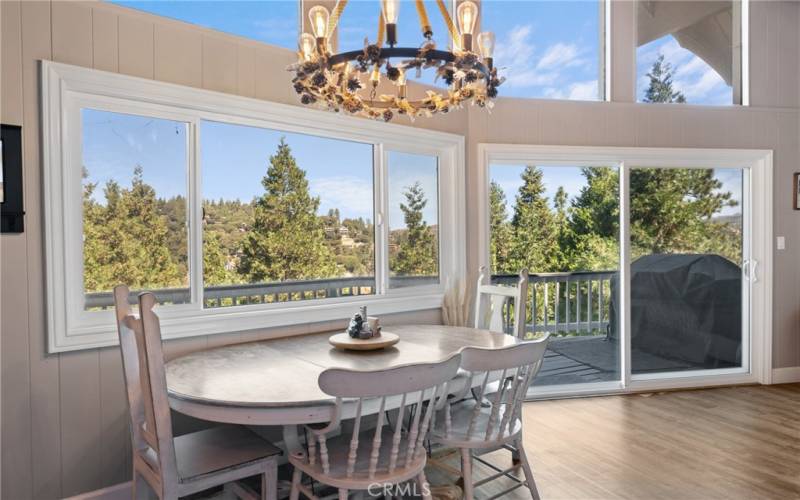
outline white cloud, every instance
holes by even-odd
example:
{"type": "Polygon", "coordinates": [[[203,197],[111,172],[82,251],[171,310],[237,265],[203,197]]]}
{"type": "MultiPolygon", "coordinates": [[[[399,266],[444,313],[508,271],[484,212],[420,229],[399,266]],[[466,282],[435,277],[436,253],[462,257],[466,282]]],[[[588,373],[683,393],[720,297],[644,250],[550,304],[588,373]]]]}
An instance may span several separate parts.
{"type": "Polygon", "coordinates": [[[571,44],[565,44],[559,42],[549,47],[544,54],[539,60],[536,66],[537,70],[550,69],[558,70],[559,68],[575,66],[580,63],[578,46],[571,44]]]}
{"type": "Polygon", "coordinates": [[[354,177],[322,177],[309,180],[309,185],[312,195],[320,197],[320,213],[327,213],[330,208],[340,208],[343,217],[356,217],[373,218],[373,199],[372,184],[360,178],[354,177]]]}
{"type": "Polygon", "coordinates": [[[674,80],[675,87],[681,91],[685,96],[688,102],[697,102],[699,101],[717,103],[720,99],[727,100],[727,96],[729,92],[725,90],[727,86],[718,73],[709,66],[705,66],[705,69],[697,76],[693,76],[674,80]]]}
{"type": "Polygon", "coordinates": [[[597,79],[574,83],[570,87],[569,94],[567,98],[571,100],[597,100],[599,97],[599,89],[598,82],[597,79]]]}
{"type": "Polygon", "coordinates": [[[599,96],[598,80],[594,79],[571,84],[566,88],[554,88],[552,87],[545,89],[545,97],[556,99],[581,100],[598,100],[599,96]]]}
{"type": "Polygon", "coordinates": [[[549,46],[539,53],[533,41],[533,25],[519,25],[511,29],[505,37],[498,41],[495,56],[496,65],[501,69],[501,73],[506,79],[503,88],[525,88],[546,87],[539,92],[540,95],[551,96],[557,98],[567,98],[573,92],[577,99],[595,99],[597,92],[597,82],[594,83],[595,87],[589,91],[584,84],[589,82],[581,82],[574,84],[575,88],[563,93],[555,88],[566,79],[565,70],[584,64],[586,60],[581,57],[582,50],[577,44],[557,42],[549,46]],[[591,93],[591,97],[586,97],[587,93],[591,93]]]}

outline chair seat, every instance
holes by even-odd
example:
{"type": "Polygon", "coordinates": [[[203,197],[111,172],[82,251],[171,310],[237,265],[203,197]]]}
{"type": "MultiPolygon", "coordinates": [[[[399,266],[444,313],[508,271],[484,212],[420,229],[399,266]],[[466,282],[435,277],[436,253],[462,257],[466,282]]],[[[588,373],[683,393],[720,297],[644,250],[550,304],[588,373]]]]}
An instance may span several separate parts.
{"type": "Polygon", "coordinates": [[[371,484],[394,484],[414,478],[425,468],[426,454],[423,450],[420,457],[406,465],[405,461],[408,442],[406,435],[401,441],[395,470],[390,473],[389,468],[393,434],[393,429],[386,425],[382,428],[380,451],[375,474],[372,479],[367,475],[375,430],[370,430],[359,433],[355,471],[351,477],[347,477],[347,466],[350,449],[351,435],[342,435],[327,439],[327,444],[330,468],[327,474],[323,470],[319,457],[319,443],[317,447],[317,456],[314,464],[309,463],[308,456],[304,453],[293,453],[289,458],[290,463],[317,480],[334,487],[358,489],[361,484],[361,489],[365,489],[371,484]]]}
{"type": "Polygon", "coordinates": [[[520,419],[516,418],[503,427],[502,432],[497,432],[507,410],[511,411],[511,407],[507,405],[502,405],[499,410],[493,427],[494,431],[492,435],[486,436],[485,430],[491,417],[492,407],[486,407],[480,406],[478,414],[474,421],[473,428],[470,433],[470,426],[475,408],[479,403],[473,399],[466,399],[450,406],[451,419],[451,428],[449,436],[446,432],[444,415],[437,416],[436,425],[431,434],[432,440],[446,446],[474,448],[486,448],[490,446],[499,446],[514,440],[522,432],[522,423],[520,419]]]}
{"type": "Polygon", "coordinates": [[[179,477],[181,482],[190,482],[220,471],[242,468],[264,459],[281,454],[281,450],[243,426],[224,425],[210,429],[184,435],[174,438],[175,450],[179,477]]]}

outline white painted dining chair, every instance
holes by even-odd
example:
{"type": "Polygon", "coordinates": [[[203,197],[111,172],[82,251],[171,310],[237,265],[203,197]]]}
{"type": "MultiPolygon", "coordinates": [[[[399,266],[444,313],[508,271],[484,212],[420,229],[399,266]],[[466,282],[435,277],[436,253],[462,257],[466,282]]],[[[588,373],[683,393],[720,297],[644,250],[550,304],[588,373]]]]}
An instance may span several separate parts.
{"type": "Polygon", "coordinates": [[[309,438],[307,451],[299,451],[290,455],[289,460],[294,467],[290,500],[298,500],[301,492],[309,499],[318,499],[301,481],[304,474],[321,483],[337,489],[340,500],[347,499],[350,491],[356,491],[382,494],[385,488],[415,479],[424,499],[431,500],[430,489],[424,473],[427,457],[424,444],[435,413],[435,406],[446,402],[448,382],[457,374],[461,356],[456,354],[443,362],[415,364],[376,371],[359,371],[333,368],[325,371],[319,376],[319,385],[323,392],[336,398],[331,421],[323,428],[306,426],[309,438]],[[355,418],[351,430],[344,431],[340,425],[346,406],[355,406],[355,418]],[[374,413],[377,417],[376,428],[361,432],[363,414],[374,413]],[[398,408],[394,424],[385,422],[389,408],[398,408]],[[406,426],[403,422],[407,415],[410,421],[406,426]],[[339,436],[330,436],[340,430],[339,436]]]}
{"type": "Polygon", "coordinates": [[[473,381],[478,381],[480,388],[476,398],[464,398],[469,387],[468,383],[462,394],[451,395],[450,400],[455,403],[443,405],[444,418],[438,418],[431,432],[431,441],[447,448],[458,448],[461,453],[461,468],[465,500],[473,500],[474,488],[501,477],[514,477],[510,474],[522,468],[525,479],[491,498],[500,498],[517,488],[527,486],[532,497],[538,500],[539,496],[530,465],[523,446],[523,431],[522,405],[529,386],[541,366],[548,339],[546,335],[544,338],[497,349],[469,347],[462,350],[461,368],[468,372],[473,381]],[[504,448],[519,455],[519,462],[504,470],[479,458],[476,452],[504,448]],[[473,454],[475,459],[494,469],[496,473],[473,483],[472,467],[473,454]]]}
{"type": "Polygon", "coordinates": [[[519,274],[519,279],[516,286],[490,285],[490,275],[486,267],[481,266],[476,290],[474,327],[500,333],[511,333],[518,338],[525,339],[528,282],[528,270],[523,268],[519,274]],[[513,324],[509,326],[508,321],[513,306],[513,324]]]}
{"type": "Polygon", "coordinates": [[[167,393],[159,318],[153,310],[156,300],[152,293],[144,293],[139,296],[140,319],[133,314],[128,301],[129,289],[121,284],[114,289],[116,316],[130,413],[133,460],[132,498],[148,498],[147,484],[159,499],[174,499],[221,485],[228,491],[242,498],[275,499],[277,486],[277,460],[280,450],[243,426],[226,425],[173,438],[171,419],[167,393]],[[260,497],[237,480],[260,475],[261,487],[260,497]]]}

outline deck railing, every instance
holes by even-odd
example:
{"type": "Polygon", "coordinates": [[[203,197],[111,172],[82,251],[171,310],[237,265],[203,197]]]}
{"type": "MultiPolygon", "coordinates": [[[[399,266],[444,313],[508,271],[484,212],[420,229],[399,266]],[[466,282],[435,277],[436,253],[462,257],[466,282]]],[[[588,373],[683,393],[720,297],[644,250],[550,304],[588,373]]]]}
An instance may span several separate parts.
{"type": "MultiPolygon", "coordinates": [[[[356,296],[373,294],[375,289],[375,278],[370,276],[324,279],[288,281],[269,283],[240,284],[209,286],[204,288],[203,299],[206,308],[230,307],[230,306],[327,298],[356,296]]],[[[152,290],[161,304],[184,304],[190,302],[190,290],[186,288],[165,288],[152,290]]],[[[399,276],[390,278],[390,284],[392,288],[437,284],[440,279],[436,276],[399,276]]],[[[113,296],[111,292],[98,292],[85,294],[85,308],[91,310],[113,308],[113,296]]],[[[133,304],[139,291],[131,291],[131,300],[133,304]]]]}
{"type": "MultiPolygon", "coordinates": [[[[544,273],[529,275],[529,306],[526,319],[528,332],[549,332],[557,336],[606,335],[610,317],[611,279],[617,274],[615,270],[594,272],[544,273]]],[[[271,283],[241,284],[210,286],[204,288],[203,299],[205,308],[216,308],[243,305],[365,295],[373,294],[375,290],[375,280],[373,276],[289,281],[271,283]]],[[[153,290],[161,304],[183,304],[190,302],[190,290],[185,287],[153,290]]],[[[86,293],[86,309],[94,310],[113,308],[112,292],[86,293]]],[[[439,283],[438,277],[410,276],[390,278],[391,287],[395,288],[433,284],[439,283]]],[[[493,283],[515,286],[518,276],[510,275],[492,275],[493,283]]],[[[505,311],[507,324],[513,324],[514,307],[505,311]]],[[[131,299],[134,303],[137,292],[131,292],[131,299]]]]}
{"type": "MultiPolygon", "coordinates": [[[[587,272],[543,273],[529,275],[529,306],[526,322],[528,331],[533,333],[546,332],[560,336],[606,335],[610,319],[611,280],[617,275],[617,271],[593,271],[587,272]]],[[[518,279],[518,275],[492,275],[492,281],[499,284],[514,285],[518,279]]],[[[514,309],[509,307],[506,311],[506,324],[512,324],[514,309]]]]}

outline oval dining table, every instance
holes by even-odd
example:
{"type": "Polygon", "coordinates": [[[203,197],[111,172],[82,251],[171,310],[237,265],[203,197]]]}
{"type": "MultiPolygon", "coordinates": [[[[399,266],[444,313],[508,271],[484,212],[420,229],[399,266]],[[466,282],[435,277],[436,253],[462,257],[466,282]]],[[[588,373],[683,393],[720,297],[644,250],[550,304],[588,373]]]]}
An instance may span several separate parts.
{"type": "MultiPolygon", "coordinates": [[[[520,342],[514,336],[471,328],[434,325],[404,325],[384,327],[384,331],[397,334],[401,340],[393,346],[375,351],[350,351],[338,350],[329,344],[328,339],[334,332],[310,334],[231,345],[196,352],[173,359],[166,364],[166,378],[171,408],[183,414],[209,421],[246,425],[283,426],[284,449],[289,452],[299,448],[297,424],[330,422],[336,399],[321,391],[318,385],[318,376],[329,367],[362,370],[380,370],[407,364],[441,361],[469,346],[492,348],[508,346],[520,342]]],[[[451,394],[464,390],[468,377],[459,377],[447,386],[451,394]]],[[[378,413],[379,408],[365,402],[362,414],[378,413]]],[[[353,417],[345,404],[341,418],[353,417]]],[[[392,409],[392,401],[387,401],[387,410],[392,409]]]]}

